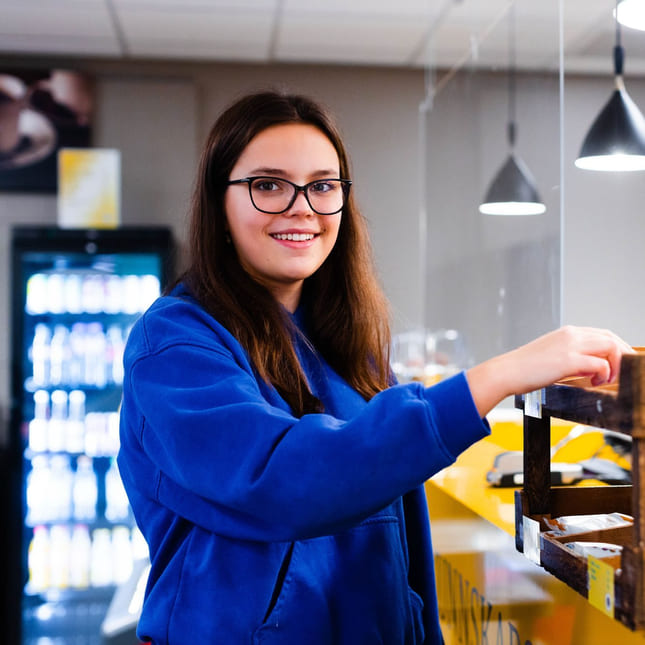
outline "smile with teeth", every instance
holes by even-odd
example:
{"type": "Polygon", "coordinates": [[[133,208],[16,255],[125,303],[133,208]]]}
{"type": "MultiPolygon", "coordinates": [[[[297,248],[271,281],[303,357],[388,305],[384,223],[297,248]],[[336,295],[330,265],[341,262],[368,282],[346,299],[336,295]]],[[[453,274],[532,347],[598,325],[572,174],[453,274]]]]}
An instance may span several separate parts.
{"type": "Polygon", "coordinates": [[[312,233],[278,233],[270,235],[275,239],[281,240],[298,241],[308,241],[313,239],[317,236],[312,233]]]}

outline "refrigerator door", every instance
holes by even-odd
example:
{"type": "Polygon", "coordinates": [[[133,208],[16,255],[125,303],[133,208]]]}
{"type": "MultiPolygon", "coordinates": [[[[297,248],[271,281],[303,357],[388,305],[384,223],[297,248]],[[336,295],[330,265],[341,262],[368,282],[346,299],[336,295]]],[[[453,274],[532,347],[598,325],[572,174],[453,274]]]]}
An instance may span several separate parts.
{"type": "Polygon", "coordinates": [[[119,446],[118,414],[123,377],[122,358],[124,344],[133,323],[161,292],[171,275],[172,241],[169,229],[65,230],[49,228],[19,228],[12,231],[12,409],[10,429],[10,458],[13,480],[10,563],[14,597],[20,598],[10,642],[22,645],[92,645],[101,643],[101,625],[117,587],[131,577],[136,561],[147,556],[146,547],[138,531],[122,485],[115,459],[119,446]]]}

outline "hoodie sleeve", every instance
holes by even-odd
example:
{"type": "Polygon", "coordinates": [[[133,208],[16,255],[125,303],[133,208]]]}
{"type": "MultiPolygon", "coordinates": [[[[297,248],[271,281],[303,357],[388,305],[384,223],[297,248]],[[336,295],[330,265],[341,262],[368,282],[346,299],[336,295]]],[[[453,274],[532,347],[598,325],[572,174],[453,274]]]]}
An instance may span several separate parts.
{"type": "Polygon", "coordinates": [[[223,344],[206,344],[196,340],[166,343],[163,347],[152,349],[142,324],[141,337],[150,350],[127,360],[122,411],[122,448],[118,463],[129,490],[146,485],[150,490],[139,491],[200,526],[226,536],[255,540],[294,540],[337,532],[372,514],[416,486],[453,461],[460,451],[489,432],[488,424],[478,416],[463,373],[425,390],[420,384],[397,385],[376,395],[352,420],[343,421],[326,414],[309,414],[297,419],[285,407],[267,399],[251,369],[223,344]]]}

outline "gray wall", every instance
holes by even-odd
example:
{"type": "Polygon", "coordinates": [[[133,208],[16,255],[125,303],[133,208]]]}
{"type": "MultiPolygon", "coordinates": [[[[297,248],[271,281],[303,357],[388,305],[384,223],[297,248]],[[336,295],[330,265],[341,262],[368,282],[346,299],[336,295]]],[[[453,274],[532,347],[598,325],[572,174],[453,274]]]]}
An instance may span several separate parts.
{"type": "MultiPolygon", "coordinates": [[[[621,173],[599,173],[577,169],[573,162],[589,125],[609,98],[614,85],[609,78],[597,79],[573,78],[567,80],[565,86],[565,211],[563,236],[564,250],[563,259],[564,321],[578,324],[592,324],[611,328],[633,345],[645,344],[645,204],[645,172],[621,173]]],[[[626,89],[640,109],[645,112],[645,82],[626,75],[626,89]]]]}

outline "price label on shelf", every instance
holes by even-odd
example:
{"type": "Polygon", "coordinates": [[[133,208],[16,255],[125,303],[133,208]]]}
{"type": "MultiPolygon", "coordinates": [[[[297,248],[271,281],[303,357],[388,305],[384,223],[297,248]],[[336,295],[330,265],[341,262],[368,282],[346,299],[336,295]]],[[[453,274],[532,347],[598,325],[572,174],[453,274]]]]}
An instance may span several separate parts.
{"type": "Polygon", "coordinates": [[[608,564],[597,558],[590,556],[588,559],[588,582],[589,588],[588,595],[588,599],[591,605],[613,618],[614,616],[615,597],[614,578],[614,569],[608,564]]]}
{"type": "Polygon", "coordinates": [[[524,395],[524,411],[526,415],[536,418],[542,418],[542,409],[544,390],[540,389],[535,391],[529,392],[524,395]]]}
{"type": "Polygon", "coordinates": [[[541,565],[540,543],[540,523],[526,516],[523,516],[523,553],[530,561],[538,565],[541,565]]]}

